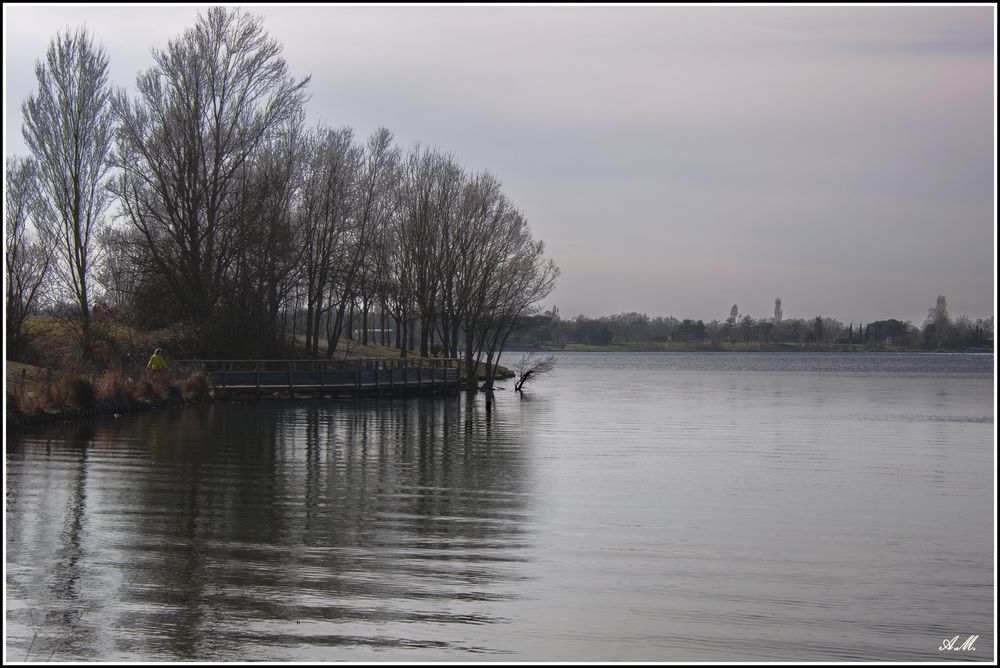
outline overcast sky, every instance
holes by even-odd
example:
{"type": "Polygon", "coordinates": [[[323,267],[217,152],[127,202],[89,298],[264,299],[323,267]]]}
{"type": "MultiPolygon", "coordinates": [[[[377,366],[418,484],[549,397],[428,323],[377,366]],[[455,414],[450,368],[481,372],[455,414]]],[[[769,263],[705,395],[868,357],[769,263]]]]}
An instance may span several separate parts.
{"type": "MultiPolygon", "coordinates": [[[[451,152],[467,169],[493,171],[564,273],[547,306],[557,305],[564,317],[633,311],[708,320],[727,318],[732,305],[759,318],[772,316],[775,296],[782,298],[785,317],[831,316],[848,323],[893,317],[920,323],[942,293],[953,315],[991,317],[995,303],[995,9],[991,6],[790,7],[558,6],[372,7],[247,5],[281,44],[293,75],[311,75],[309,122],[351,127],[362,137],[386,125],[404,148],[417,141],[451,152]]],[[[5,153],[23,156],[20,103],[35,89],[34,66],[57,31],[84,23],[109,54],[113,84],[133,88],[137,72],[152,66],[151,52],[193,24],[202,6],[15,6],[4,4],[5,153]]]]}

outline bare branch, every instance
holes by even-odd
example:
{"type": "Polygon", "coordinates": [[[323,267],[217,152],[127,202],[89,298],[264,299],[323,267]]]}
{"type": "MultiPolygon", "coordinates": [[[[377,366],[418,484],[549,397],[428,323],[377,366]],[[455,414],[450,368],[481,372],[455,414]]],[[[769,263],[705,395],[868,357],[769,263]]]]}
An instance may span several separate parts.
{"type": "Polygon", "coordinates": [[[521,392],[525,384],[536,379],[541,376],[553,372],[555,368],[556,358],[550,355],[542,358],[536,358],[533,352],[523,356],[515,365],[514,369],[518,376],[518,379],[515,384],[515,391],[521,392]]]}

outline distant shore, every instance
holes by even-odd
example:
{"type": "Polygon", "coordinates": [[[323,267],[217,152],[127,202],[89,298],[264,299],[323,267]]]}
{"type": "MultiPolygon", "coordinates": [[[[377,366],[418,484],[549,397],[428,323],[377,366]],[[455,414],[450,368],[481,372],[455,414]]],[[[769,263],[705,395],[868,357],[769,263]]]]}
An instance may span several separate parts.
{"type": "Polygon", "coordinates": [[[516,351],[533,352],[704,352],[751,352],[858,353],[994,353],[993,348],[979,348],[971,347],[931,350],[920,348],[890,345],[874,346],[861,344],[835,343],[814,344],[810,343],[741,343],[709,342],[695,343],[673,342],[638,342],[629,343],[598,345],[568,343],[560,346],[552,345],[533,347],[521,346],[516,351]]]}

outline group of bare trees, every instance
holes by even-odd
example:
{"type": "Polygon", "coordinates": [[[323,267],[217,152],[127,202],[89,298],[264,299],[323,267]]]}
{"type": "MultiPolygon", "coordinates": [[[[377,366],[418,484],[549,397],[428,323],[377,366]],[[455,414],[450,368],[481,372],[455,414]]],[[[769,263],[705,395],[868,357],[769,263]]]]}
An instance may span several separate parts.
{"type": "Polygon", "coordinates": [[[292,172],[300,147],[297,142],[307,81],[290,78],[278,44],[266,36],[259,19],[245,13],[213,8],[165,50],[153,50],[154,66],[137,77],[137,96],[133,101],[121,90],[111,101],[116,123],[114,161],[116,170],[110,186],[128,224],[127,245],[133,252],[120,259],[139,269],[134,299],[155,304],[164,320],[189,322],[199,329],[199,338],[220,354],[228,348],[222,333],[239,331],[242,345],[261,347],[261,329],[272,325],[262,314],[274,309],[274,291],[281,288],[291,260],[286,249],[292,234],[291,207],[297,175],[292,172]]]}
{"type": "Polygon", "coordinates": [[[357,322],[360,341],[396,345],[404,356],[414,349],[422,356],[437,353],[457,357],[463,352],[471,379],[479,362],[488,366],[487,383],[511,331],[552,291],[559,271],[544,255],[543,243],[533,240],[525,218],[505,195],[498,180],[488,173],[467,174],[454,158],[439,151],[417,145],[404,152],[393,145],[391,132],[381,128],[362,144],[355,141],[349,129],[332,130],[322,126],[306,134],[299,205],[292,212],[300,238],[301,268],[297,280],[285,294],[293,296],[288,313],[302,316],[306,349],[318,355],[323,337],[330,355],[346,325],[357,322]]]}
{"type": "Polygon", "coordinates": [[[96,280],[100,301],[146,330],[184,323],[201,355],[282,355],[294,341],[310,355],[333,355],[339,339],[356,324],[364,344],[371,335],[406,352],[464,354],[470,372],[480,361],[492,369],[510,334],[552,290],[559,272],[493,174],[468,172],[451,156],[429,147],[399,148],[386,128],[361,141],[349,128],[307,127],[304,109],[309,78],[292,78],[277,42],[267,36],[260,18],[238,9],[214,7],[199,17],[197,24],[153,54],[154,66],[137,76],[135,97],[111,88],[107,78],[107,56],[83,30],[53,39],[46,61],[37,67],[38,93],[25,103],[23,134],[33,157],[7,165],[8,198],[19,198],[17,207],[8,206],[8,320],[35,309],[44,285],[60,275],[63,302],[72,296],[86,351],[96,280]]]}

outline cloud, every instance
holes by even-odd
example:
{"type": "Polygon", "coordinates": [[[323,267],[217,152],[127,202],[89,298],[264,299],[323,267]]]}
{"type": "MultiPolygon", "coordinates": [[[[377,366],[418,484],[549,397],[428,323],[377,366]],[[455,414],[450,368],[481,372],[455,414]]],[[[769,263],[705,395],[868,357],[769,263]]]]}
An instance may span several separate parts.
{"type": "MultiPolygon", "coordinates": [[[[709,7],[485,6],[439,7],[253,6],[271,35],[283,43],[290,70],[296,76],[312,75],[309,121],[352,126],[361,137],[385,124],[403,145],[418,141],[452,152],[467,169],[494,171],[564,271],[554,298],[566,312],[627,310],[709,319],[735,302],[773,304],[774,292],[832,317],[874,319],[895,299],[897,317],[921,319],[938,293],[982,316],[992,312],[995,297],[990,273],[994,245],[994,7],[709,7]]],[[[138,69],[150,66],[149,47],[160,47],[194,21],[196,7],[5,7],[7,107],[8,150],[19,151],[19,101],[31,87],[33,59],[42,56],[52,28],[84,18],[109,50],[116,84],[131,84],[138,69]]]]}

